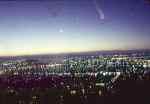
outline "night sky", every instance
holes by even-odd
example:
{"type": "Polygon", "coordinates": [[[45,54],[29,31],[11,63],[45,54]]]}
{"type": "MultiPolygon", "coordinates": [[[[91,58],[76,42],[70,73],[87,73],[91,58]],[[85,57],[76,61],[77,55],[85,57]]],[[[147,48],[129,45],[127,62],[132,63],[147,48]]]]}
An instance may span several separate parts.
{"type": "Polygon", "coordinates": [[[73,52],[89,51],[102,50],[118,50],[141,49],[150,49],[150,3],[144,2],[144,0],[36,0],[28,1],[11,0],[9,1],[0,1],[0,55],[16,55],[33,54],[50,53],[73,52]]]}

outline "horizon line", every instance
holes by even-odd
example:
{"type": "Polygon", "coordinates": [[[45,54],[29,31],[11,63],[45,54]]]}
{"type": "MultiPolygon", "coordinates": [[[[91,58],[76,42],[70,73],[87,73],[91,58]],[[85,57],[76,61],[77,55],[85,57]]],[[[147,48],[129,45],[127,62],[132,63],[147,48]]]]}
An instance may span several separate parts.
{"type": "Polygon", "coordinates": [[[25,54],[11,55],[0,55],[0,57],[17,57],[26,56],[30,56],[43,55],[54,55],[67,54],[72,54],[81,53],[85,53],[98,52],[103,52],[107,51],[105,52],[118,51],[150,51],[150,49],[112,49],[110,50],[97,50],[83,51],[79,51],[65,52],[54,52],[50,53],[52,52],[44,53],[37,53],[29,54],[25,54]]]}

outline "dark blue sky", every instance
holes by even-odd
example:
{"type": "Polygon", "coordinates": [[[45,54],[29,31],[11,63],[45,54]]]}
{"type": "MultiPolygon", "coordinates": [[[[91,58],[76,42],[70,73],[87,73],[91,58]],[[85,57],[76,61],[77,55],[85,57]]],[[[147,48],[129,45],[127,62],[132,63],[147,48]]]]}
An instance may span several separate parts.
{"type": "Polygon", "coordinates": [[[122,50],[131,49],[150,49],[150,40],[149,42],[150,34],[150,6],[142,0],[36,0],[28,1],[11,0],[9,1],[0,1],[0,55],[13,55],[28,54],[49,53],[72,52],[88,51],[99,50],[107,50],[124,49],[122,50]]]}

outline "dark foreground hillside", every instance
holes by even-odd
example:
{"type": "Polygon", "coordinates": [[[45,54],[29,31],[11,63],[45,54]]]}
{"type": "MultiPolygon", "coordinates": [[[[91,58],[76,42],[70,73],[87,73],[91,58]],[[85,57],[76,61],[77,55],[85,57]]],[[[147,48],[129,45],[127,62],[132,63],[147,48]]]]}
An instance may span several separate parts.
{"type": "Polygon", "coordinates": [[[134,75],[126,76],[128,75],[121,76],[113,83],[107,86],[95,86],[96,81],[97,81],[96,77],[87,76],[81,77],[59,76],[44,76],[40,77],[30,76],[26,77],[20,76],[4,76],[0,78],[0,104],[150,104],[150,75],[148,74],[144,76],[141,76],[133,74],[134,75]]]}

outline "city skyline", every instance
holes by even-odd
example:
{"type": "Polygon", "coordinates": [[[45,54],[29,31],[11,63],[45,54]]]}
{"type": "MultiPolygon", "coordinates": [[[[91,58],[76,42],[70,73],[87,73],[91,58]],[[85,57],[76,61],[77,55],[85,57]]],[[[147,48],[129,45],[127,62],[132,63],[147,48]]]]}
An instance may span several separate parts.
{"type": "Polygon", "coordinates": [[[150,49],[149,35],[150,31],[149,26],[150,28],[150,15],[149,11],[150,9],[150,5],[146,4],[143,0],[104,0],[67,0],[59,0],[53,1],[53,0],[21,1],[15,0],[17,1],[0,1],[0,6],[0,56],[11,55],[23,55],[34,54],[55,53],[82,52],[86,51],[109,50],[120,50],[143,49],[150,49]]]}

